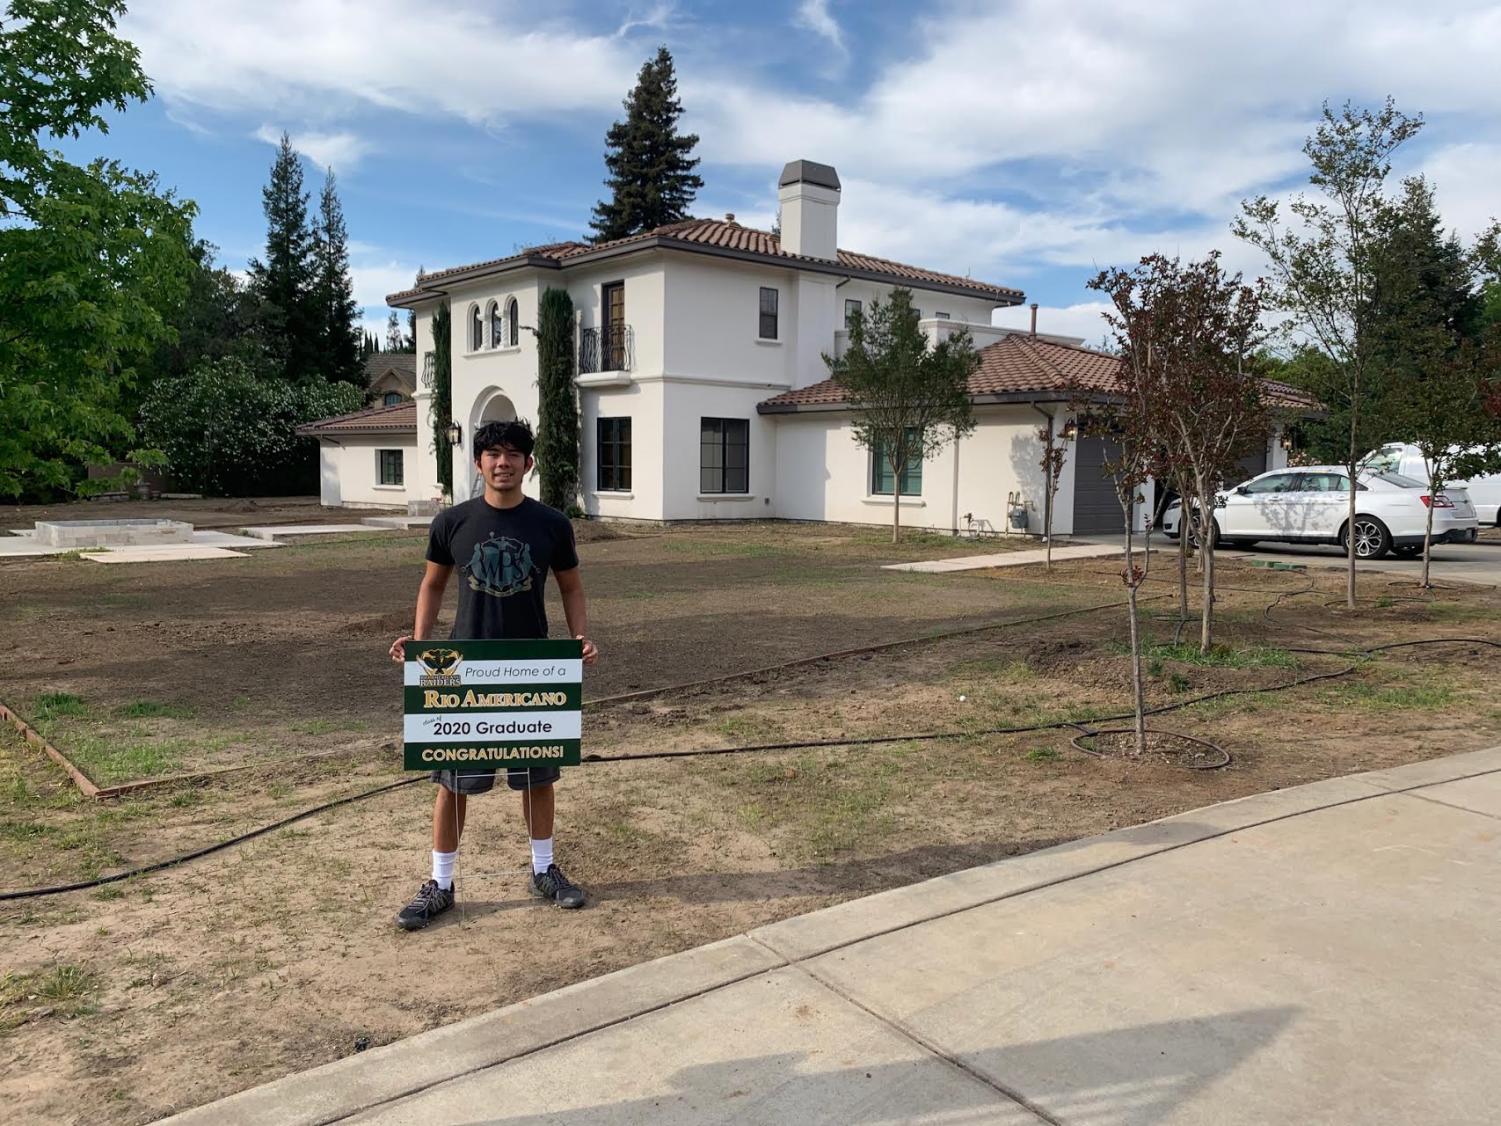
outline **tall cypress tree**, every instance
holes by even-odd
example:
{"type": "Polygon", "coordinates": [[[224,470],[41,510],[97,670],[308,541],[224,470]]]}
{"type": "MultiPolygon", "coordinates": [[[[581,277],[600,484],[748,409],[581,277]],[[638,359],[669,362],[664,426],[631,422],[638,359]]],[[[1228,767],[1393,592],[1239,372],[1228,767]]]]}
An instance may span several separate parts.
{"type": "Polygon", "coordinates": [[[334,171],[330,168],[326,173],[320,200],[319,217],[314,230],[314,291],[319,367],[325,379],[363,385],[364,377],[359,355],[359,308],[355,301],[350,273],[346,226],[337,192],[334,171]]]}
{"type": "Polygon", "coordinates": [[[263,189],[263,207],[268,226],[265,260],[252,259],[249,268],[252,289],[263,302],[270,343],[280,365],[280,374],[296,382],[319,378],[317,318],[315,314],[312,236],[308,221],[309,194],[304,190],[301,165],[284,132],[267,186],[263,189]]]}
{"type": "Polygon", "coordinates": [[[626,120],[614,122],[607,134],[605,162],[610,175],[605,184],[611,189],[611,199],[596,204],[591,222],[594,242],[624,237],[687,218],[697,190],[703,186],[703,181],[693,170],[700,161],[690,155],[699,138],[695,134],[678,135],[677,122],[682,112],[672,58],[665,46],[641,67],[636,85],[624,102],[626,120]]]}
{"type": "Polygon", "coordinates": [[[539,405],[539,420],[535,450],[542,502],[564,512],[575,504],[579,485],[580,424],[574,377],[574,305],[566,290],[549,286],[539,302],[537,333],[539,405]]]}

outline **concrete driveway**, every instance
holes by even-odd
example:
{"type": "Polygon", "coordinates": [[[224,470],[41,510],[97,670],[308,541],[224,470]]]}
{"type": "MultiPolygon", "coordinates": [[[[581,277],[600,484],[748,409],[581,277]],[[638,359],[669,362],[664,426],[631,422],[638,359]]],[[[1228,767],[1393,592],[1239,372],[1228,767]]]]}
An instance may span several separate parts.
{"type": "MultiPolygon", "coordinates": [[[[1501,540],[1494,531],[1479,542],[1459,545],[1449,544],[1435,546],[1431,552],[1432,575],[1435,580],[1452,580],[1501,586],[1501,540]]],[[[1220,556],[1278,560],[1313,566],[1342,569],[1347,565],[1343,549],[1336,546],[1265,543],[1248,550],[1224,548],[1220,556]]],[[[1380,560],[1358,560],[1358,568],[1415,576],[1421,575],[1422,560],[1389,556],[1380,560]]]]}
{"type": "MultiPolygon", "coordinates": [[[[356,1122],[370,1124],[487,1123],[532,1126],[739,1124],[1093,1126],[1495,1123],[1501,1053],[1501,748],[1249,797],[860,899],[597,979],[383,1047],[188,1112],[174,1123],[244,1124],[356,1122]]],[[[411,936],[414,958],[441,957],[443,931],[411,936]]]]}

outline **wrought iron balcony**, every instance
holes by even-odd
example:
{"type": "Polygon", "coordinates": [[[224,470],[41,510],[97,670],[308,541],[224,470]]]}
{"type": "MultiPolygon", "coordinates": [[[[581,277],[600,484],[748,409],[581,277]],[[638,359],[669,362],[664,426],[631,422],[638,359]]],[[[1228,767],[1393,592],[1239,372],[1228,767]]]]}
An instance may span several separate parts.
{"type": "Polygon", "coordinates": [[[632,371],[634,366],[632,325],[620,324],[602,328],[586,328],[582,330],[580,342],[579,369],[580,374],[611,371],[632,371]]]}
{"type": "Polygon", "coordinates": [[[423,386],[430,389],[433,385],[435,378],[435,352],[428,351],[424,353],[421,380],[423,386]]]}

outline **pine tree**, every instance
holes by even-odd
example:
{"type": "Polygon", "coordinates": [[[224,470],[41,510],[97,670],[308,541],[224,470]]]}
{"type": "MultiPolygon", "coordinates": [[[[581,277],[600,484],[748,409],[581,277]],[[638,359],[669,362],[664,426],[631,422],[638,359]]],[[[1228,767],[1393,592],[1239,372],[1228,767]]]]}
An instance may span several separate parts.
{"type": "Polygon", "coordinates": [[[661,46],[655,57],[642,65],[636,85],[625,100],[626,120],[614,122],[607,134],[605,162],[610,175],[606,182],[612,193],[610,200],[597,202],[591,222],[595,242],[624,237],[687,218],[697,190],[703,186],[702,178],[692,171],[700,161],[690,155],[699,138],[695,134],[678,135],[677,122],[682,112],[671,54],[661,46]]]}
{"type": "Polygon", "coordinates": [[[296,382],[319,378],[318,334],[315,304],[312,236],[308,221],[309,194],[304,190],[301,165],[284,132],[269,180],[263,191],[263,206],[268,226],[265,260],[252,260],[249,267],[252,291],[263,301],[270,345],[280,366],[280,374],[296,382]]]}
{"type": "Polygon", "coordinates": [[[363,374],[357,341],[359,309],[355,301],[350,273],[346,229],[333,171],[328,169],[320,199],[319,217],[315,227],[313,244],[315,271],[314,289],[319,367],[325,379],[363,385],[363,374]]]}
{"type": "Polygon", "coordinates": [[[384,350],[389,353],[400,353],[406,350],[404,346],[405,339],[400,324],[397,312],[392,310],[388,313],[384,350]]]}
{"type": "MultiPolygon", "coordinates": [[[[416,326],[415,311],[409,311],[407,319],[407,331],[403,351],[410,353],[416,353],[416,326]]],[[[415,278],[415,286],[420,288],[426,277],[425,267],[419,265],[415,278]]]]}

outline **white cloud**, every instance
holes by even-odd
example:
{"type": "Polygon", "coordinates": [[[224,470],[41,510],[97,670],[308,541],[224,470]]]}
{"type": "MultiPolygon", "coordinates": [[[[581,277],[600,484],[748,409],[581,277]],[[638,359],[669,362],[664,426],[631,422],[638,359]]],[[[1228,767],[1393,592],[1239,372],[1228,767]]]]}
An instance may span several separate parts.
{"type": "Polygon", "coordinates": [[[1436,201],[1448,227],[1455,229],[1464,240],[1471,240],[1491,223],[1501,218],[1501,197],[1496,186],[1501,180],[1501,141],[1494,143],[1468,143],[1448,146],[1431,153],[1417,169],[1435,185],[1436,201]]]}
{"type": "Polygon", "coordinates": [[[160,0],[131,8],[121,28],[141,49],[144,67],[164,99],[215,109],[331,121],[362,107],[437,114],[493,128],[513,120],[581,109],[618,106],[640,62],[635,48],[613,35],[537,23],[533,8],[516,0],[481,5],[473,0],[433,7],[388,0],[233,0],[208,5],[193,0],[160,0]]]}
{"type": "Polygon", "coordinates": [[[824,39],[840,53],[847,52],[841,28],[829,10],[829,0],[802,0],[794,19],[795,25],[810,30],[824,39]]]}
{"type": "MultiPolygon", "coordinates": [[[[1080,337],[1086,346],[1098,347],[1109,330],[1102,314],[1111,307],[1105,302],[1084,302],[1067,306],[1039,306],[1037,328],[1039,333],[1080,337]]],[[[991,321],[999,326],[1023,329],[1030,328],[1031,309],[1024,305],[995,310],[991,321]]]]}
{"type": "Polygon", "coordinates": [[[391,259],[367,261],[356,261],[351,264],[351,274],[356,303],[366,309],[384,308],[386,295],[411,288],[414,283],[417,268],[416,264],[404,264],[391,259]]]}
{"type": "MultiPolygon", "coordinates": [[[[337,174],[352,168],[373,149],[373,145],[349,131],[327,132],[289,132],[289,139],[293,149],[310,160],[319,168],[333,168],[337,174]]],[[[252,134],[258,139],[274,146],[279,145],[282,133],[281,129],[265,123],[252,134]]]]}

